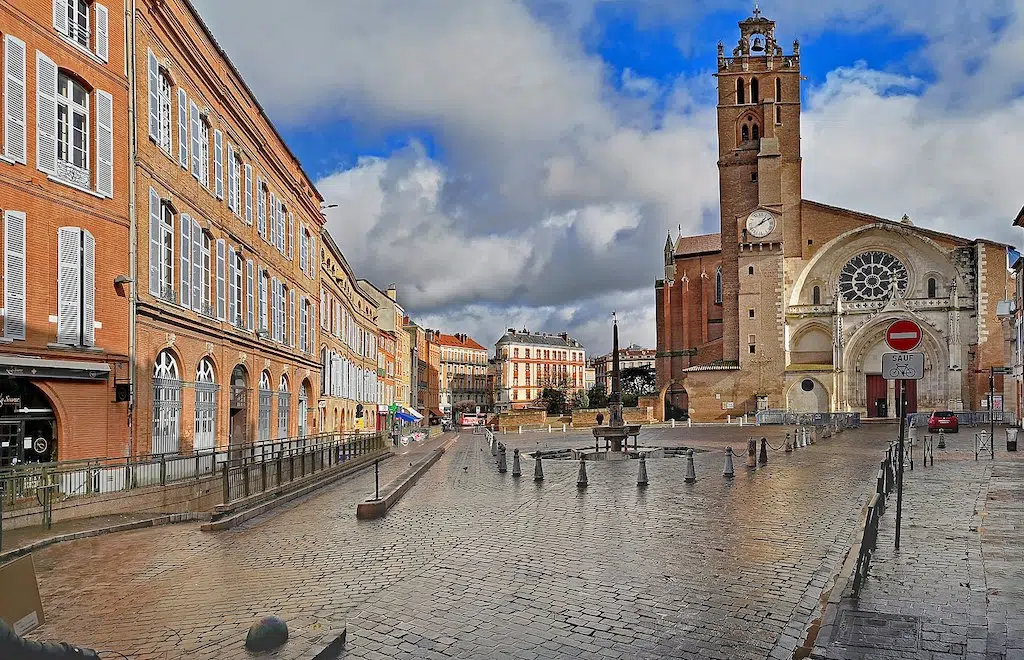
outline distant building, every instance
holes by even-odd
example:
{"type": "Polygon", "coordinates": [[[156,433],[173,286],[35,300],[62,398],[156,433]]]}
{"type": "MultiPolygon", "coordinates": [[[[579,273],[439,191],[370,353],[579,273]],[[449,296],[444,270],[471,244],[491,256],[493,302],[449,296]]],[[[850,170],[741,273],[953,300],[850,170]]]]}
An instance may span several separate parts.
{"type": "Polygon", "coordinates": [[[449,414],[455,404],[461,401],[471,401],[485,411],[488,406],[487,371],[488,356],[486,348],[465,334],[450,334],[436,333],[436,340],[440,347],[440,366],[439,375],[440,403],[442,412],[449,414]]]}
{"type": "MultiPolygon", "coordinates": [[[[649,366],[652,370],[655,368],[656,350],[644,348],[634,343],[626,348],[619,351],[620,370],[631,368],[649,366]]],[[[610,377],[612,369],[612,353],[610,353],[594,358],[591,362],[595,371],[595,384],[603,387],[606,392],[610,391],[610,377]]]]}
{"type": "Polygon", "coordinates": [[[498,411],[530,407],[536,403],[545,387],[565,387],[570,397],[585,387],[584,373],[586,364],[585,349],[578,341],[567,334],[532,333],[524,329],[520,331],[510,328],[496,343],[495,364],[498,381],[496,407],[498,411]]]}

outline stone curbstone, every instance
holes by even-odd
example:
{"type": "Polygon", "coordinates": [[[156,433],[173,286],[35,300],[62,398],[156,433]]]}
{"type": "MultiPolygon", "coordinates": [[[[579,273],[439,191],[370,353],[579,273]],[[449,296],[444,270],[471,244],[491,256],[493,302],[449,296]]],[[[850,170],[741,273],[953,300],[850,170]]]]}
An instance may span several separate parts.
{"type": "Polygon", "coordinates": [[[418,480],[425,473],[440,459],[460,436],[456,435],[431,452],[428,457],[389,484],[383,489],[386,494],[378,500],[367,500],[357,505],[356,514],[357,518],[363,520],[377,519],[385,516],[388,510],[393,507],[418,480]]]}

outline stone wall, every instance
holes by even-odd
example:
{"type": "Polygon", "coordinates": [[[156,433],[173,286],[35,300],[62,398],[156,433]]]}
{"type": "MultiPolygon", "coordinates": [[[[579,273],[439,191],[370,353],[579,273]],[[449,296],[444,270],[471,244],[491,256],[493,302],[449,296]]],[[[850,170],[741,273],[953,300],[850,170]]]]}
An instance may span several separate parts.
{"type": "Polygon", "coordinates": [[[541,426],[545,426],[549,423],[547,417],[546,411],[540,410],[512,410],[514,411],[505,412],[498,414],[498,425],[499,429],[514,429],[520,427],[529,428],[541,426]]]}
{"type": "Polygon", "coordinates": [[[649,396],[642,396],[638,398],[638,408],[650,408],[652,421],[660,422],[664,421],[664,403],[660,396],[655,395],[649,396]]]}
{"type": "MultiPolygon", "coordinates": [[[[589,428],[597,425],[596,417],[599,412],[604,416],[603,422],[606,426],[610,418],[610,411],[607,407],[599,409],[585,409],[573,410],[571,425],[575,428],[589,428]]],[[[656,406],[651,406],[628,408],[623,408],[624,423],[637,423],[646,424],[655,422],[654,413],[656,406]]],[[[657,399],[657,397],[644,397],[648,398],[657,399]]]]}

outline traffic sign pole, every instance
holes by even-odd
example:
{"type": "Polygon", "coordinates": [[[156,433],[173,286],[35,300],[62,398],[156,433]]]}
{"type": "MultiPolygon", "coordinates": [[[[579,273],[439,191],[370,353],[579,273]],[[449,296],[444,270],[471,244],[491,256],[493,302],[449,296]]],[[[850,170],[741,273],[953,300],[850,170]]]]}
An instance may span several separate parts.
{"type": "Polygon", "coordinates": [[[897,390],[899,394],[900,429],[899,434],[898,448],[899,460],[897,470],[897,498],[896,515],[895,538],[895,550],[899,551],[901,526],[903,483],[904,459],[904,449],[906,426],[906,382],[903,378],[897,381],[897,390]]]}

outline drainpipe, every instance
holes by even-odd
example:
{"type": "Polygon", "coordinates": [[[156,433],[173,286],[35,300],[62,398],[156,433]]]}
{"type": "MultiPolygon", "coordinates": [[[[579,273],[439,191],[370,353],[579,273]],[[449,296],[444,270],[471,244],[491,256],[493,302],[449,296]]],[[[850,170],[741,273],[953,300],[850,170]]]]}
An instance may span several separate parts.
{"type": "Polygon", "coordinates": [[[137,129],[136,59],[135,54],[136,0],[125,0],[125,52],[127,66],[126,71],[129,84],[128,114],[129,168],[128,176],[130,235],[129,245],[130,269],[129,330],[129,375],[130,393],[128,407],[129,455],[134,455],[134,412],[137,393],[136,385],[137,375],[136,368],[138,277],[138,238],[136,185],[137,129]]]}

